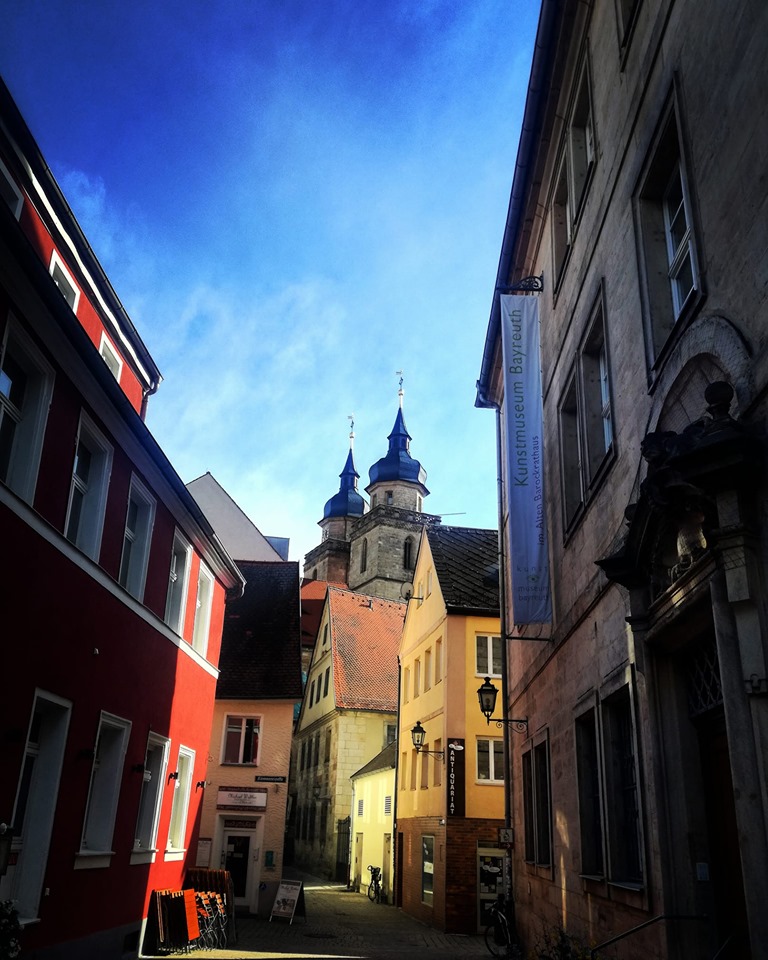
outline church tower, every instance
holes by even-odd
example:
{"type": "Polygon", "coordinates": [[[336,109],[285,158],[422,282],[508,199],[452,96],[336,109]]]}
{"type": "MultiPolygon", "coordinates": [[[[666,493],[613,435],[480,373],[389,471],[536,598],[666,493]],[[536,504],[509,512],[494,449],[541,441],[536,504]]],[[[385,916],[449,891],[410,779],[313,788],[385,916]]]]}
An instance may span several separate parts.
{"type": "Polygon", "coordinates": [[[370,468],[367,492],[370,496],[370,509],[366,515],[354,524],[351,537],[348,582],[350,589],[366,594],[394,600],[402,600],[402,585],[411,582],[422,528],[428,524],[440,523],[440,518],[423,513],[423,499],[430,494],[426,486],[426,471],[410,452],[411,437],[406,428],[403,413],[403,390],[400,379],[399,404],[394,426],[388,437],[388,452],[370,468]]]}
{"type": "Polygon", "coordinates": [[[397,601],[403,600],[403,585],[411,583],[422,529],[426,525],[439,524],[442,518],[423,513],[423,499],[430,494],[426,485],[426,471],[410,452],[411,437],[406,428],[403,413],[403,391],[401,378],[398,409],[393,429],[389,435],[387,453],[369,469],[369,485],[365,488],[371,499],[369,507],[357,489],[358,474],[354,468],[353,453],[354,432],[350,432],[350,450],[341,478],[340,490],[326,504],[320,525],[323,531],[321,544],[307,553],[304,560],[304,577],[344,583],[354,592],[397,601]]]}
{"type": "Polygon", "coordinates": [[[304,560],[304,577],[346,584],[348,579],[351,534],[353,526],[366,512],[367,504],[357,489],[358,474],[355,467],[353,454],[354,438],[354,421],[349,434],[350,447],[345,465],[340,476],[340,490],[326,502],[322,520],[318,523],[322,530],[322,543],[307,553],[304,560]]]}

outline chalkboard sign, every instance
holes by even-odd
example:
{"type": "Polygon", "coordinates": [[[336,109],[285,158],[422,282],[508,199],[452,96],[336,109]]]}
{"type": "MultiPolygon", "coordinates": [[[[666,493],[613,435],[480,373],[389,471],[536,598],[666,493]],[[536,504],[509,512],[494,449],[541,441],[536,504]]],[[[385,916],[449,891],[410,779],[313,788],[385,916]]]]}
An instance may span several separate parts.
{"type": "Polygon", "coordinates": [[[295,916],[306,917],[302,882],[282,879],[280,883],[270,917],[270,922],[275,917],[287,919],[291,924],[295,916]]]}

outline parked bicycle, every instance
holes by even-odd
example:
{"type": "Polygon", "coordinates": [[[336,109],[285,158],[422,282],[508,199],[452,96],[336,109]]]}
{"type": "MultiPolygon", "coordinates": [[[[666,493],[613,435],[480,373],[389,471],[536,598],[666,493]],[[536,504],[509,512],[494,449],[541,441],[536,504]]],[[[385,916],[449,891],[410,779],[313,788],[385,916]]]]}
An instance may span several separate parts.
{"type": "Polygon", "coordinates": [[[492,956],[508,958],[508,960],[522,960],[522,953],[516,939],[512,934],[506,914],[506,905],[503,895],[499,895],[498,899],[489,909],[490,922],[485,931],[485,943],[492,956]]]}
{"type": "Polygon", "coordinates": [[[376,866],[369,865],[368,870],[371,875],[371,880],[368,889],[368,897],[373,902],[380,903],[382,895],[381,876],[381,868],[376,866]]]}

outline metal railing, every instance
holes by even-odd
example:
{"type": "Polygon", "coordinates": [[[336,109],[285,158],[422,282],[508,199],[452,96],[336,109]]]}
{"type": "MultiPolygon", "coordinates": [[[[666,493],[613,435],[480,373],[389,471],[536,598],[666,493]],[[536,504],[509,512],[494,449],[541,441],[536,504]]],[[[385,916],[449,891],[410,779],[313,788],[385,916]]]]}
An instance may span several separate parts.
{"type": "Polygon", "coordinates": [[[591,960],[595,960],[599,950],[618,942],[644,929],[661,921],[670,920],[697,920],[701,921],[707,919],[706,915],[683,915],[661,914],[621,933],[599,944],[592,948],[590,954],[591,960]]]}

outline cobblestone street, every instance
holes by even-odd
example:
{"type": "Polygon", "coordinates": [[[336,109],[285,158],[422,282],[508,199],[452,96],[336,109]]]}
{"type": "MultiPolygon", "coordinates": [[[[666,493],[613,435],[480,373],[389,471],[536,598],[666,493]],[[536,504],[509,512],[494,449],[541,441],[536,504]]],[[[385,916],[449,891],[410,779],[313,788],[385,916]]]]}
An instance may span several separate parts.
{"type": "Polygon", "coordinates": [[[445,934],[417,922],[395,907],[371,903],[366,897],[347,890],[345,886],[334,884],[294,871],[291,876],[304,882],[306,917],[298,916],[291,925],[286,920],[253,918],[237,918],[237,943],[226,950],[194,950],[193,956],[234,960],[248,958],[290,960],[332,958],[364,958],[368,960],[392,960],[396,958],[430,956],[446,960],[488,957],[482,937],[445,934]]]}

